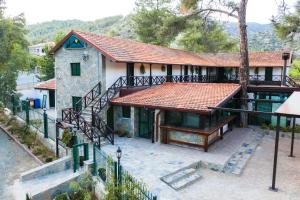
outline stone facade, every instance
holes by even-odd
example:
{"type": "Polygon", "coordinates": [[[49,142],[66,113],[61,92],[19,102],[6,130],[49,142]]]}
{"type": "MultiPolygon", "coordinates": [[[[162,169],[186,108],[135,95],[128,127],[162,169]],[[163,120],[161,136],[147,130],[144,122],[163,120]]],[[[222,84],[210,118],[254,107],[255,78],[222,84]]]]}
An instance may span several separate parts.
{"type": "Polygon", "coordinates": [[[102,68],[102,57],[100,53],[91,47],[87,46],[87,48],[83,49],[70,49],[60,48],[55,54],[55,64],[56,86],[56,104],[57,116],[61,116],[61,110],[65,108],[72,107],[72,96],[82,97],[95,85],[102,79],[103,75],[102,68]],[[80,63],[81,72],[81,76],[71,76],[71,63],[80,63]],[[83,54],[89,54],[89,59],[86,61],[83,60],[83,54]]]}

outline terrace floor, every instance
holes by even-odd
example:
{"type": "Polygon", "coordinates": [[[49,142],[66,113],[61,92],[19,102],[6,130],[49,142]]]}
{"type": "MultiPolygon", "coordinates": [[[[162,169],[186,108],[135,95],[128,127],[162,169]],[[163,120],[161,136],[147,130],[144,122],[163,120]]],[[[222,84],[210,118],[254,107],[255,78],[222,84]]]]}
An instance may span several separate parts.
{"type": "MultiPolygon", "coordinates": [[[[277,185],[280,191],[276,193],[267,190],[271,183],[274,145],[274,139],[270,136],[265,136],[261,141],[252,157],[247,163],[245,168],[240,176],[218,172],[202,168],[200,169],[203,175],[202,179],[187,187],[181,190],[176,191],[160,180],[160,178],[182,168],[197,162],[202,161],[219,165],[225,165],[232,155],[236,153],[253,130],[236,128],[224,136],[224,139],[217,142],[209,148],[207,154],[203,150],[191,149],[172,145],[158,144],[152,144],[148,140],[136,138],[116,138],[115,146],[107,145],[101,149],[115,158],[115,153],[118,146],[120,146],[123,152],[121,162],[125,169],[138,179],[142,179],[153,193],[158,194],[160,199],[170,199],[175,200],[180,199],[199,200],[213,200],[217,199],[230,200],[254,200],[299,199],[300,193],[300,158],[288,158],[290,139],[281,137],[280,142],[277,185]]],[[[295,154],[300,156],[300,140],[296,140],[295,145],[295,154]]]]}

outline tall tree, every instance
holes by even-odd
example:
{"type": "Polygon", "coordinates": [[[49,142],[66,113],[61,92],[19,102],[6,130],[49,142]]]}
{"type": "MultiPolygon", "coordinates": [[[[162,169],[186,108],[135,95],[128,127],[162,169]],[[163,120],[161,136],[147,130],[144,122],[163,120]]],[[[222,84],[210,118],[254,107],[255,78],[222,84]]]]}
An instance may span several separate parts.
{"type": "MultiPolygon", "coordinates": [[[[239,72],[240,82],[242,89],[242,93],[241,97],[242,101],[241,107],[246,110],[248,109],[247,100],[248,95],[247,94],[247,89],[249,73],[249,65],[248,48],[247,33],[246,16],[246,12],[247,4],[248,0],[241,0],[238,4],[230,0],[212,0],[208,1],[202,0],[181,0],[182,6],[182,10],[186,12],[190,15],[197,15],[202,14],[202,16],[207,16],[213,13],[221,13],[229,16],[234,18],[238,20],[239,29],[240,37],[240,65],[239,72]]],[[[241,113],[241,125],[245,128],[248,124],[248,117],[246,113],[241,113]]]]}
{"type": "Polygon", "coordinates": [[[152,44],[165,46],[169,46],[170,44],[178,34],[178,33],[185,25],[182,20],[176,16],[174,8],[172,10],[171,0],[137,0],[136,3],[135,13],[132,18],[133,23],[132,23],[134,31],[138,35],[138,39],[143,42],[152,44]]]}
{"type": "Polygon", "coordinates": [[[3,0],[0,0],[0,62],[0,101],[6,103],[10,94],[16,89],[16,80],[19,70],[27,69],[30,64],[30,60],[29,56],[27,52],[27,46],[28,44],[25,38],[26,31],[24,27],[25,27],[25,19],[23,14],[17,16],[13,18],[4,18],[4,11],[5,5],[3,0]]]}
{"type": "Polygon", "coordinates": [[[178,46],[184,50],[191,51],[196,53],[207,52],[211,53],[222,52],[227,52],[238,51],[237,40],[230,38],[224,30],[222,26],[215,21],[211,20],[204,22],[200,18],[196,19],[187,21],[189,25],[187,27],[180,35],[178,42],[178,46]]]}
{"type": "Polygon", "coordinates": [[[49,54],[50,46],[46,46],[45,48],[44,46],[44,51],[46,54],[46,55],[39,57],[37,57],[37,64],[39,67],[40,74],[38,78],[41,80],[45,81],[51,79],[55,77],[55,72],[54,59],[53,55],[49,54]]]}
{"type": "Polygon", "coordinates": [[[279,11],[280,11],[278,16],[272,18],[272,22],[278,36],[282,39],[287,39],[287,37],[289,37],[288,39],[293,39],[293,36],[298,33],[300,32],[300,0],[298,0],[295,5],[295,12],[293,13],[287,13],[287,6],[285,2],[283,0],[279,6],[279,11]]]}

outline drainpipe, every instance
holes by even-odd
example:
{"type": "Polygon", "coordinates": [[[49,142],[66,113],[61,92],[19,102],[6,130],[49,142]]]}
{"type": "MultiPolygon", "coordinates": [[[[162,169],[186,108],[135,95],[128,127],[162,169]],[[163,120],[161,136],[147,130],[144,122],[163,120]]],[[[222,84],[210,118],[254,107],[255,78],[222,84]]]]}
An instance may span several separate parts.
{"type": "Polygon", "coordinates": [[[284,52],[282,55],[282,59],[284,60],[284,64],[282,72],[282,79],[281,86],[285,86],[286,84],[286,72],[287,62],[290,58],[290,53],[288,52],[284,52]]]}
{"type": "Polygon", "coordinates": [[[159,115],[161,114],[161,110],[159,110],[159,111],[156,115],[156,142],[158,142],[158,132],[159,128],[158,125],[159,115]]]}

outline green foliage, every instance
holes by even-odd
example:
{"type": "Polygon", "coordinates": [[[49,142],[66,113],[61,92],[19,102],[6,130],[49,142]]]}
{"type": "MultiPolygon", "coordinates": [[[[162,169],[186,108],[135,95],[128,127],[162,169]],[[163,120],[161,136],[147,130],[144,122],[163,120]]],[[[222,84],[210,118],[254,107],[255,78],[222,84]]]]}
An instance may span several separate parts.
{"type": "Polygon", "coordinates": [[[41,155],[45,155],[47,152],[47,148],[43,146],[39,146],[35,148],[34,147],[33,153],[38,156],[41,155]]]}
{"type": "Polygon", "coordinates": [[[46,163],[48,163],[53,161],[53,157],[46,157],[45,160],[46,163]]]}
{"type": "Polygon", "coordinates": [[[26,31],[24,27],[25,25],[25,19],[23,14],[17,16],[13,18],[4,18],[4,12],[5,8],[3,0],[0,0],[0,62],[0,102],[3,102],[5,105],[9,100],[9,96],[16,88],[16,81],[17,75],[19,70],[23,69],[27,69],[29,65],[29,58],[28,54],[26,50],[28,44],[25,38],[26,31]]]}
{"type": "Polygon", "coordinates": [[[281,39],[285,39],[291,34],[299,33],[300,23],[300,0],[298,0],[295,7],[295,11],[296,12],[287,14],[285,13],[280,13],[277,17],[272,19],[273,25],[276,31],[276,32],[281,39]]]}
{"type": "Polygon", "coordinates": [[[155,1],[145,0],[138,0],[136,3],[136,12],[132,18],[132,25],[134,32],[138,35],[138,39],[143,42],[152,44],[166,46],[170,46],[171,43],[182,29],[184,26],[184,24],[181,17],[177,16],[172,10],[171,4],[171,0],[159,0],[155,1]]]}
{"type": "Polygon", "coordinates": [[[289,69],[289,74],[292,78],[299,79],[300,79],[300,60],[298,59],[299,60],[294,60],[290,70],[289,69]]]}
{"type": "Polygon", "coordinates": [[[68,200],[68,196],[67,193],[61,193],[63,194],[56,195],[55,200],[68,200]]]}
{"type": "Polygon", "coordinates": [[[62,40],[66,35],[66,32],[63,31],[59,31],[59,33],[58,31],[54,37],[54,40],[55,44],[56,44],[62,40]]]}
{"type": "Polygon", "coordinates": [[[80,177],[79,182],[72,181],[69,186],[69,187],[72,192],[70,192],[70,196],[69,194],[71,200],[89,200],[93,199],[93,192],[95,185],[95,183],[91,174],[89,173],[85,173],[80,177]]]}
{"type": "Polygon", "coordinates": [[[61,33],[67,33],[73,29],[74,30],[84,31],[107,35],[116,36],[124,38],[132,38],[130,39],[136,38],[136,36],[132,29],[130,25],[130,20],[131,16],[124,17],[120,15],[116,15],[118,16],[113,16],[100,19],[93,21],[88,21],[88,22],[77,20],[67,20],[63,21],[55,20],[32,25],[28,25],[29,32],[27,35],[30,42],[34,44],[44,42],[53,41],[57,42],[59,34],[61,37],[61,33]]]}
{"type": "Polygon", "coordinates": [[[54,65],[54,59],[53,55],[49,54],[50,47],[48,46],[44,48],[46,55],[43,56],[37,59],[38,67],[39,65],[40,74],[39,79],[44,80],[44,81],[47,80],[54,78],[55,74],[54,65]]]}
{"type": "Polygon", "coordinates": [[[65,129],[63,132],[62,138],[62,142],[68,146],[70,146],[70,144],[72,141],[72,135],[68,129],[65,129]]]}
{"type": "Polygon", "coordinates": [[[32,200],[32,196],[31,198],[30,196],[27,192],[26,195],[26,200],[32,200]]]}
{"type": "Polygon", "coordinates": [[[190,24],[186,30],[182,34],[178,42],[179,46],[186,50],[198,53],[201,52],[225,52],[236,51],[238,50],[237,41],[233,39],[228,37],[228,36],[220,25],[213,21],[208,21],[205,23],[200,19],[195,20],[191,20],[190,24]]]}

